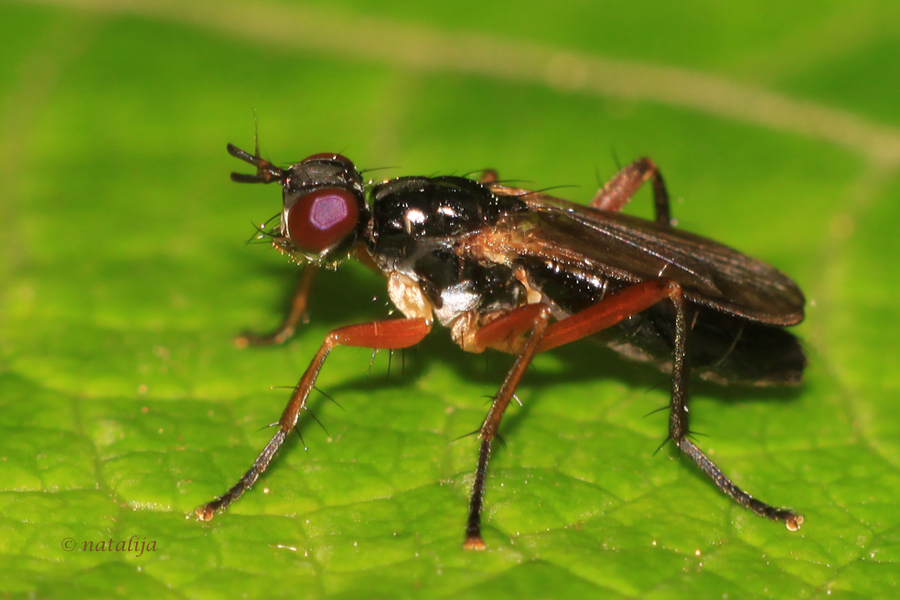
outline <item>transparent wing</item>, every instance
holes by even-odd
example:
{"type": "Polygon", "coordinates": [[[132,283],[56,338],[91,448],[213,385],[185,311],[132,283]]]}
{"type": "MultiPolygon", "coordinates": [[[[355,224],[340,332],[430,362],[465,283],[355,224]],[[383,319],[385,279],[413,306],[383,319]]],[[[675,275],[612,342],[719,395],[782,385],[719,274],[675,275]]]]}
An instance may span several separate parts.
{"type": "Polygon", "coordinates": [[[509,216],[506,225],[516,232],[503,242],[510,255],[539,257],[571,269],[579,269],[623,281],[639,281],[659,277],[666,277],[679,282],[691,301],[763,323],[782,326],[795,324],[803,319],[804,296],[795,283],[787,276],[773,267],[719,243],[697,235],[617,212],[602,211],[537,193],[519,195],[531,210],[509,216]]]}

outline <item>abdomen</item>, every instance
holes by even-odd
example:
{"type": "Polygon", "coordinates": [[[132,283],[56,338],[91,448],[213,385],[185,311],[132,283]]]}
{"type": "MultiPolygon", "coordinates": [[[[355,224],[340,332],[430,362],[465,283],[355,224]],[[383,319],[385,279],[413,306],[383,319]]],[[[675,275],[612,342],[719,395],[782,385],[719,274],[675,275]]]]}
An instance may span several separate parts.
{"type": "MultiPolygon", "coordinates": [[[[690,329],[687,340],[688,362],[695,376],[721,384],[737,383],[751,385],[795,385],[801,381],[806,360],[798,339],[781,327],[766,325],[690,302],[687,316],[690,329]]],[[[671,303],[661,302],[596,335],[598,339],[628,359],[651,363],[665,372],[670,372],[675,334],[675,313],[671,303]]],[[[624,282],[554,267],[541,260],[529,258],[522,261],[531,283],[556,309],[558,318],[563,318],[594,305],[610,294],[628,285],[624,282]]]]}

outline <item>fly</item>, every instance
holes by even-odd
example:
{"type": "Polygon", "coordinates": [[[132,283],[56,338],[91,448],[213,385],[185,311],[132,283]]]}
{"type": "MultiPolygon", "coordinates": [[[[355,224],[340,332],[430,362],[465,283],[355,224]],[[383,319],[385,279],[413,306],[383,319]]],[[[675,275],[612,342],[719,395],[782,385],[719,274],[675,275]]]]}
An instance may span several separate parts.
{"type": "Polygon", "coordinates": [[[284,188],[280,223],[264,233],[278,250],[305,266],[289,313],[276,332],[241,337],[242,344],[278,344],[290,338],[304,313],[315,272],[354,255],[385,275],[390,298],[403,317],[341,327],[329,333],[294,390],[277,425],[278,430],[245,475],[225,494],[194,511],[205,522],[241,497],[256,482],[296,424],[328,354],[338,345],[397,350],[415,345],[429,333],[435,322],[450,329],[453,340],[465,351],[479,353],[491,348],[516,356],[478,431],[480,442],[464,543],[465,549],[484,550],[481,521],[490,451],[505,411],[535,354],[596,334],[624,357],[652,363],[672,376],[668,438],[727,495],[756,514],[785,524],[790,531],[800,529],[803,515],[756,500],[737,486],[689,439],[688,384],[690,375],[723,384],[797,385],[807,362],[797,338],[783,328],[803,321],[804,297],[795,282],[773,267],[705,238],[672,227],[668,194],[658,167],[648,158],[638,159],[617,173],[585,207],[541,193],[505,185],[489,170],[478,180],[460,177],[403,177],[376,184],[366,183],[352,161],[339,154],[315,154],[285,169],[228,144],[228,153],[256,167],[256,174],[231,174],[234,182],[279,184],[284,188]],[[652,184],[656,217],[652,222],[621,213],[623,206],[648,181],[652,184]]]}

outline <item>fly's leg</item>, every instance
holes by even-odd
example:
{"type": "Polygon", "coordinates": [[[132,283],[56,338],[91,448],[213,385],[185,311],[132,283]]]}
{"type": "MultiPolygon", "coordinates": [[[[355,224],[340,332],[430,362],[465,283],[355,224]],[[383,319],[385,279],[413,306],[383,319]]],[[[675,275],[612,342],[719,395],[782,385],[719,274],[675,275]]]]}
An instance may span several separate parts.
{"type": "MultiPolygon", "coordinates": [[[[651,159],[644,157],[634,161],[622,169],[596,193],[590,204],[594,208],[607,211],[618,212],[626,205],[641,186],[648,180],[652,180],[656,221],[659,225],[671,226],[670,202],[666,186],[658,167],[651,159]]],[[[499,179],[497,171],[490,169],[485,169],[478,183],[489,186],[498,183],[499,179]]]]}
{"type": "Polygon", "coordinates": [[[486,169],[482,171],[482,175],[479,179],[478,182],[484,185],[488,185],[496,183],[499,181],[499,175],[497,171],[493,169],[486,169]]]}
{"type": "Polygon", "coordinates": [[[596,305],[551,325],[546,331],[539,347],[539,351],[547,350],[595,333],[647,308],[667,297],[675,307],[675,332],[668,440],[672,440],[680,450],[693,460],[704,473],[726,494],[743,506],[761,516],[784,523],[788,529],[794,531],[799,529],[804,520],[803,516],[786,509],[774,507],[752,497],[734,484],[688,437],[690,432],[689,425],[688,397],[689,366],[686,361],[686,354],[688,331],[685,302],[680,285],[670,280],[658,279],[636,284],[608,298],[596,305]]]}
{"type": "Polygon", "coordinates": [[[656,223],[667,226],[671,226],[669,199],[665,184],[657,165],[650,158],[640,158],[623,168],[598,191],[590,203],[592,207],[607,211],[618,212],[625,206],[640,187],[648,180],[652,180],[656,219],[656,223]]]}
{"type": "Polygon", "coordinates": [[[238,347],[276,345],[281,344],[293,337],[297,325],[306,313],[309,295],[316,270],[316,265],[310,264],[305,266],[292,299],[290,308],[282,323],[274,331],[264,334],[259,334],[251,332],[245,332],[235,338],[233,343],[238,347]]]}
{"type": "Polygon", "coordinates": [[[339,345],[382,349],[397,349],[409,347],[421,341],[431,329],[431,323],[422,318],[413,318],[366,323],[339,328],[329,333],[306,371],[298,382],[278,423],[278,430],[250,468],[238,482],[222,496],[196,509],[194,513],[199,520],[210,521],[218,511],[223,510],[236,501],[252,486],[266,469],[292,429],[296,426],[300,413],[305,407],[308,396],[329,353],[339,345]]]}
{"type": "MultiPolygon", "coordinates": [[[[245,347],[249,345],[268,345],[281,344],[293,336],[297,324],[305,313],[309,293],[316,268],[312,265],[308,265],[304,270],[292,301],[291,309],[281,325],[273,332],[266,334],[244,333],[235,338],[234,342],[237,347],[245,347]]],[[[243,183],[265,183],[282,182],[287,175],[287,171],[279,168],[259,156],[258,144],[253,155],[231,144],[227,144],[227,150],[231,155],[256,167],[258,172],[254,174],[231,173],[231,179],[236,182],[243,183]]]]}
{"type": "Polygon", "coordinates": [[[655,304],[669,296],[670,283],[666,280],[654,280],[634,285],[608,297],[596,305],[560,321],[550,324],[550,306],[540,304],[532,304],[521,306],[480,328],[475,335],[475,351],[489,347],[507,351],[518,350],[516,359],[496,396],[479,432],[481,444],[470,503],[464,548],[471,550],[483,550],[486,546],[481,535],[481,513],[483,506],[487,468],[491,450],[491,443],[497,432],[500,422],[520,380],[535,354],[589,336],[655,304]],[[517,347],[516,340],[530,331],[529,338],[517,347]]]}
{"type": "Polygon", "coordinates": [[[486,546],[481,535],[481,514],[483,506],[487,468],[490,456],[492,442],[495,437],[504,413],[520,381],[538,348],[543,333],[548,325],[551,314],[550,306],[539,304],[530,304],[515,309],[478,330],[475,337],[475,343],[482,348],[497,345],[507,348],[511,339],[517,338],[530,330],[530,335],[519,352],[503,383],[495,396],[490,409],[482,424],[479,433],[481,443],[470,502],[469,515],[466,530],[466,537],[463,547],[469,550],[484,550],[486,546]]]}
{"type": "Polygon", "coordinates": [[[507,350],[515,347],[512,340],[530,331],[531,335],[519,351],[515,362],[506,377],[479,432],[482,440],[471,499],[464,549],[481,550],[486,547],[481,535],[481,511],[483,507],[487,466],[490,457],[491,441],[496,434],[504,412],[521,378],[535,354],[590,336],[650,307],[661,301],[670,300],[675,307],[676,321],[669,431],[669,438],[709,476],[720,489],[739,503],[761,516],[784,522],[789,530],[798,530],[804,518],[790,510],[773,507],[753,498],[739,488],[689,439],[688,400],[688,366],[686,362],[687,326],[685,302],[680,284],[661,278],[635,284],[607,297],[598,304],[549,325],[550,312],[548,306],[537,304],[522,306],[477,330],[475,341],[482,347],[494,347],[507,350]]]}
{"type": "Polygon", "coordinates": [[[671,299],[675,307],[676,316],[671,398],[668,440],[672,440],[680,450],[693,460],[702,471],[725,493],[741,505],[760,516],[783,522],[790,531],[797,531],[805,520],[803,516],[785,508],[777,508],[754,498],[736,485],[688,437],[689,433],[688,389],[689,367],[686,361],[686,352],[688,331],[684,298],[679,285],[673,283],[671,299]]]}

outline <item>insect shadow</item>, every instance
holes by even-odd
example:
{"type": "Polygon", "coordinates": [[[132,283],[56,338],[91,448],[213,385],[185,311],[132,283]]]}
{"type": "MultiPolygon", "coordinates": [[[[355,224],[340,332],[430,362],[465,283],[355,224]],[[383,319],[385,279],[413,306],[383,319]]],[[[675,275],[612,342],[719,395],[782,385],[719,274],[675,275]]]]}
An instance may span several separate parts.
{"type": "MultiPolygon", "coordinates": [[[[341,347],[337,352],[356,354],[360,367],[339,380],[320,388],[309,408],[314,415],[330,400],[347,412],[354,408],[341,400],[342,393],[363,393],[388,388],[404,389],[411,383],[428,376],[429,370],[437,364],[447,367],[460,379],[474,385],[483,385],[490,394],[515,358],[503,352],[489,350],[479,355],[462,352],[445,330],[439,329],[416,346],[395,352],[379,351],[373,360],[369,350],[341,347]]],[[[521,405],[507,416],[503,428],[506,435],[514,432],[537,404],[547,401],[559,402],[554,396],[562,381],[569,384],[581,382],[614,381],[634,390],[646,391],[647,417],[666,407],[670,376],[652,366],[623,358],[596,339],[589,339],[554,349],[555,360],[552,370],[541,370],[539,361],[526,375],[518,395],[521,405]]],[[[321,273],[309,308],[310,318],[317,326],[327,329],[386,316],[390,308],[381,277],[360,268],[321,273]],[[346,294],[347,289],[355,290],[354,294],[346,294]]],[[[803,393],[803,386],[763,388],[745,385],[724,386],[694,378],[690,381],[693,395],[730,403],[783,403],[799,399],[803,393]]],[[[260,276],[285,281],[287,268],[267,263],[256,268],[260,276]]],[[[280,314],[290,304],[291,290],[286,288],[281,301],[266,310],[266,314],[280,314]]],[[[291,345],[316,347],[318,335],[306,336],[301,328],[291,345]]],[[[298,424],[298,432],[304,436],[310,427],[320,427],[313,419],[302,419],[298,424]]],[[[267,346],[250,351],[278,351],[277,347],[267,346]]],[[[643,401],[639,395],[629,394],[627,401],[643,401]]],[[[715,438],[714,430],[702,434],[715,438]]],[[[488,404],[491,397],[485,396],[482,403],[488,404]]],[[[301,442],[297,435],[291,447],[301,442]]],[[[465,437],[468,431],[459,431],[458,435],[465,437]]],[[[328,422],[320,424],[328,432],[328,422]]],[[[291,271],[296,278],[297,269],[291,271]]]]}

